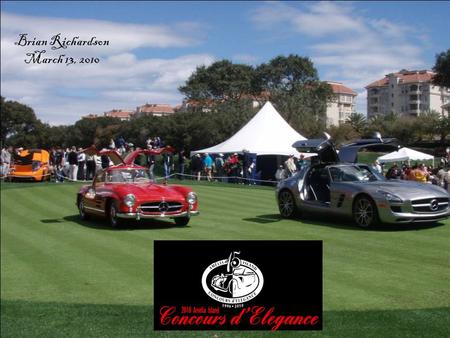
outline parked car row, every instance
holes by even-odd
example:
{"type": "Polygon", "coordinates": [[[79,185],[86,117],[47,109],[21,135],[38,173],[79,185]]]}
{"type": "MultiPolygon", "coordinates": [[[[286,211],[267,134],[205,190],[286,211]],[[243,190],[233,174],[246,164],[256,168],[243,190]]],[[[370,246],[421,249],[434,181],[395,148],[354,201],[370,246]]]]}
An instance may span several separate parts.
{"type": "MultiPolygon", "coordinates": [[[[325,139],[312,139],[295,142],[292,146],[299,152],[316,154],[309,165],[290,177],[279,182],[276,189],[276,198],[280,214],[285,218],[300,217],[309,212],[330,215],[339,215],[352,218],[355,224],[361,227],[371,227],[381,223],[398,224],[422,222],[431,223],[446,219],[450,215],[449,196],[447,191],[435,185],[399,180],[388,180],[367,164],[357,163],[357,155],[359,150],[391,151],[399,148],[395,139],[383,139],[378,134],[374,138],[359,140],[342,147],[338,152],[330,137],[326,135],[325,139]]],[[[105,169],[98,167],[92,183],[81,187],[77,194],[76,203],[81,219],[87,219],[91,216],[106,217],[114,228],[128,221],[138,221],[142,219],[173,218],[177,225],[187,225],[191,217],[199,214],[197,195],[190,187],[178,185],[157,184],[150,179],[147,168],[135,164],[135,160],[141,155],[158,155],[174,150],[169,148],[134,150],[123,159],[115,150],[98,150],[92,147],[84,150],[89,155],[108,156],[112,165],[105,169]]],[[[33,149],[21,151],[16,157],[10,172],[10,178],[40,181],[50,179],[49,154],[46,150],[33,149]]]]}

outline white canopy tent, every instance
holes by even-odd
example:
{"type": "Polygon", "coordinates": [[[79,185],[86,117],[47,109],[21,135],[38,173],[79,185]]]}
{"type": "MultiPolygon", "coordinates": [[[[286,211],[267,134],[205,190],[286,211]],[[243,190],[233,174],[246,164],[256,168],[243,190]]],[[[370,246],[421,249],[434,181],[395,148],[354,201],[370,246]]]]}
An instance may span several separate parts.
{"type": "Polygon", "coordinates": [[[259,155],[289,155],[293,154],[297,156],[301,155],[291,145],[298,140],[303,140],[307,139],[297,132],[283,119],[270,102],[267,102],[255,116],[235,134],[220,144],[207,148],[191,152],[191,155],[199,153],[241,153],[244,149],[250,152],[259,155]]]}
{"type": "Polygon", "coordinates": [[[409,161],[433,160],[433,167],[434,165],[434,156],[424,153],[405,147],[404,147],[396,151],[395,151],[379,157],[377,160],[381,163],[401,161],[408,161],[409,164],[411,162],[409,161]]]}

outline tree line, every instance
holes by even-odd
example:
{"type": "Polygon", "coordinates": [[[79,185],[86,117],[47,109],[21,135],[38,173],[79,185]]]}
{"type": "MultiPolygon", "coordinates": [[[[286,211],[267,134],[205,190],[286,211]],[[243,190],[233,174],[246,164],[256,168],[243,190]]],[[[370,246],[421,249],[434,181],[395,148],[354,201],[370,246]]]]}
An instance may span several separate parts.
{"type": "MultiPolygon", "coordinates": [[[[274,57],[269,62],[254,66],[233,63],[228,60],[217,61],[209,66],[199,66],[179,89],[184,96],[184,108],[170,116],[134,116],[129,122],[109,117],[100,117],[93,119],[81,119],[72,125],[54,126],[44,123],[37,118],[32,108],[18,102],[1,99],[1,134],[2,144],[38,148],[48,148],[56,146],[69,147],[73,145],[84,147],[94,144],[100,148],[107,146],[111,138],[116,139],[121,136],[136,146],[144,146],[147,137],[160,136],[167,144],[190,151],[214,145],[225,140],[236,132],[255,115],[260,108],[254,106],[254,101],[262,104],[269,99],[289,124],[301,134],[308,138],[320,136],[324,131],[330,133],[339,144],[378,131],[384,136],[396,137],[404,144],[410,144],[418,141],[439,139],[444,140],[450,135],[450,126],[449,117],[442,117],[438,112],[428,112],[416,118],[402,116],[394,112],[385,116],[377,116],[367,120],[362,114],[354,113],[340,126],[326,127],[326,113],[327,103],[335,96],[327,82],[320,81],[317,70],[310,59],[296,55],[274,57]]],[[[436,67],[444,68],[443,75],[448,67],[448,51],[437,56],[436,67]]],[[[448,81],[448,77],[442,76],[438,80],[448,81]]]]}

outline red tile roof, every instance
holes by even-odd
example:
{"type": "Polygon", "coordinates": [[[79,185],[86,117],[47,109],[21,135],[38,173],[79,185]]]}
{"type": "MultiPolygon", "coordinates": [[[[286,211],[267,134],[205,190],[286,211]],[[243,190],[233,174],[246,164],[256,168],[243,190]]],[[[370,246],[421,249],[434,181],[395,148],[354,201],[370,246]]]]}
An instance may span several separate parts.
{"type": "Polygon", "coordinates": [[[365,88],[380,87],[385,86],[389,84],[389,76],[394,76],[398,78],[400,83],[408,83],[427,82],[431,81],[435,73],[428,71],[424,70],[420,71],[408,71],[404,70],[399,72],[386,75],[383,79],[378,80],[366,86],[365,88]]]}
{"type": "Polygon", "coordinates": [[[358,94],[350,88],[345,86],[341,83],[328,81],[327,83],[331,86],[333,93],[338,94],[347,94],[355,96],[358,94]]]}
{"type": "Polygon", "coordinates": [[[139,113],[151,113],[149,114],[160,113],[167,114],[174,113],[174,109],[168,104],[146,104],[138,108],[139,113]]]}
{"type": "Polygon", "coordinates": [[[134,111],[128,110],[112,110],[104,113],[104,116],[110,117],[121,118],[130,118],[134,113],[134,111]]]}

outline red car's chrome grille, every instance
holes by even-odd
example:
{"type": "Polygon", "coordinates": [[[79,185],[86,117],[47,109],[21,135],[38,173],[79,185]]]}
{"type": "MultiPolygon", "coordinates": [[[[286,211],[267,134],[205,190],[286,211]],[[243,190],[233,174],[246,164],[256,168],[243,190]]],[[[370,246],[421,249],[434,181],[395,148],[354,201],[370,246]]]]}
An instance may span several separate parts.
{"type": "Polygon", "coordinates": [[[175,212],[180,211],[183,207],[183,206],[180,202],[166,201],[158,201],[154,202],[150,202],[141,204],[140,207],[141,211],[145,213],[154,213],[171,212],[175,212]]]}

